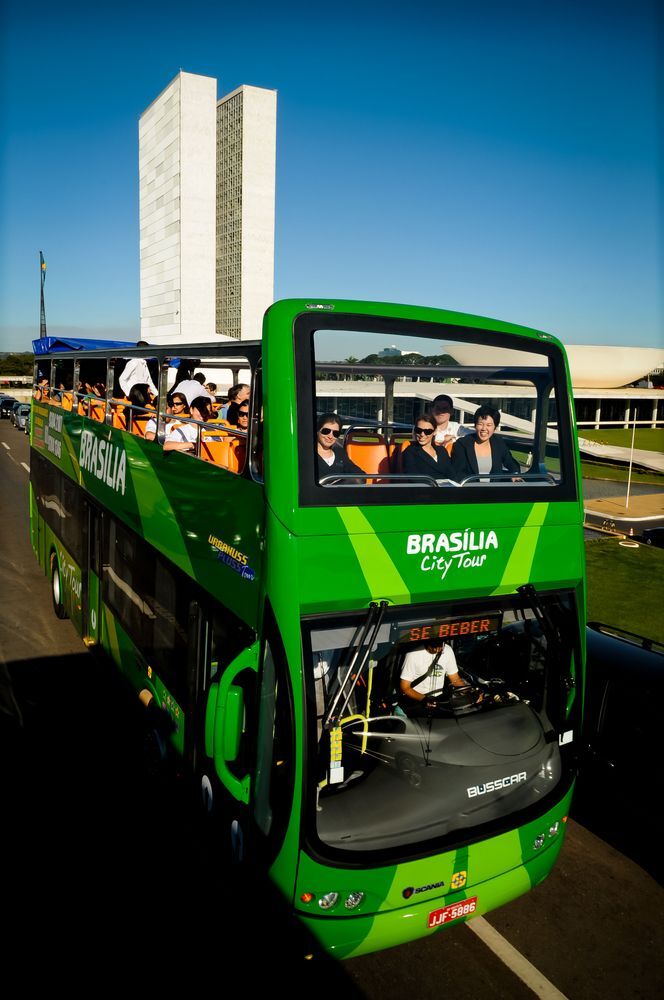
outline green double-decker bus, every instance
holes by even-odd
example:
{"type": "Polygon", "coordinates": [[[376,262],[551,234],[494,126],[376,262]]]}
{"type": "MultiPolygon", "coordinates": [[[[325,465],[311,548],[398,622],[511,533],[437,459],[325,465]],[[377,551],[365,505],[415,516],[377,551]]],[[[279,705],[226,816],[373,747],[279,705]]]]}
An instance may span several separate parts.
{"type": "Polygon", "coordinates": [[[285,300],[266,311],[261,342],[221,341],[185,346],[36,342],[30,485],[32,546],[51,582],[55,612],[69,616],[85,642],[113,660],[141,699],[154,752],[189,774],[235,858],[259,863],[324,952],[342,959],[416,939],[510,901],[547,877],[561,847],[574,780],[582,711],[585,597],[580,474],[568,370],[562,344],[547,334],[480,317],[426,308],[351,301],[285,300]],[[204,396],[203,381],[222,390],[241,385],[248,420],[204,396]]]}

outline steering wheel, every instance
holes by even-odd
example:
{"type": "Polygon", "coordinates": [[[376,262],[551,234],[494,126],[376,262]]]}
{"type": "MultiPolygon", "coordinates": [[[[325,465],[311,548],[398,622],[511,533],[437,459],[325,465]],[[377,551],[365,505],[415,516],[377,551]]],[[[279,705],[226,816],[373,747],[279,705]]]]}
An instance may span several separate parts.
{"type": "Polygon", "coordinates": [[[479,687],[469,684],[465,684],[461,686],[452,686],[450,691],[439,703],[441,707],[446,708],[454,712],[477,710],[484,698],[484,693],[479,687]]]}

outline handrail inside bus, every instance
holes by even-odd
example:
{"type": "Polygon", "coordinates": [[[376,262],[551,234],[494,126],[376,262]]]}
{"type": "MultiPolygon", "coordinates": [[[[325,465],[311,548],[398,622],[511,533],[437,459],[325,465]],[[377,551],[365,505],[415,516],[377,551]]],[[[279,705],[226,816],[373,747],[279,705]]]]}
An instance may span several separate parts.
{"type": "Polygon", "coordinates": [[[450,479],[443,479],[437,480],[425,474],[385,473],[368,473],[362,472],[361,476],[356,473],[344,473],[324,476],[319,479],[319,485],[326,486],[341,486],[350,484],[359,485],[368,485],[358,483],[359,479],[365,480],[388,481],[391,486],[401,487],[414,485],[447,486],[458,487],[460,484],[450,479]]]}
{"type": "Polygon", "coordinates": [[[346,651],[346,655],[352,653],[348,668],[331,705],[323,721],[323,728],[329,729],[333,720],[338,715],[342,716],[347,707],[350,697],[361,672],[373,648],[387,604],[384,600],[379,603],[372,601],[369,607],[369,612],[363,624],[358,625],[350,645],[346,651]],[[347,684],[356,668],[355,675],[342,709],[339,713],[335,714],[337,706],[344,695],[347,684]],[[357,660],[364,646],[373,623],[373,627],[369,642],[359,667],[355,668],[357,660]]]}

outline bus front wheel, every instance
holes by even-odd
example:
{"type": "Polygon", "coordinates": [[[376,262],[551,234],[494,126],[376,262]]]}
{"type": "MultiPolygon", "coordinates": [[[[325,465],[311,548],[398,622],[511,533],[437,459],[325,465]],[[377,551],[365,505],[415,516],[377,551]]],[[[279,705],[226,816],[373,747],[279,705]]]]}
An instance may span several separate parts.
{"type": "Polygon", "coordinates": [[[52,599],[54,612],[57,618],[64,619],[68,618],[62,599],[62,593],[61,578],[58,560],[56,554],[52,552],[51,557],[51,573],[52,599]]]}

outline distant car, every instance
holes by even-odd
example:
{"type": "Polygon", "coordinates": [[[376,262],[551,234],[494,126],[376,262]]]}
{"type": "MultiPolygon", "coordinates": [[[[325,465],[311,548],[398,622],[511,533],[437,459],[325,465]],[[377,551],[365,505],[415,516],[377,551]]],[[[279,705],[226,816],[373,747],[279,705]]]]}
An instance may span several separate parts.
{"type": "Polygon", "coordinates": [[[11,423],[16,427],[16,419],[18,411],[23,404],[22,401],[16,401],[13,405],[10,411],[9,416],[11,423]]]}
{"type": "Polygon", "coordinates": [[[18,402],[13,396],[4,396],[0,401],[0,418],[9,418],[13,405],[18,402]]]}
{"type": "Polygon", "coordinates": [[[644,529],[638,539],[645,544],[664,548],[664,527],[656,527],[648,529],[644,529]]]}
{"type": "Polygon", "coordinates": [[[26,423],[29,423],[29,417],[31,409],[30,404],[21,403],[16,412],[12,414],[14,419],[14,424],[18,430],[26,431],[26,423]]]}

